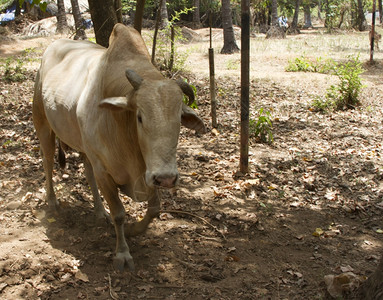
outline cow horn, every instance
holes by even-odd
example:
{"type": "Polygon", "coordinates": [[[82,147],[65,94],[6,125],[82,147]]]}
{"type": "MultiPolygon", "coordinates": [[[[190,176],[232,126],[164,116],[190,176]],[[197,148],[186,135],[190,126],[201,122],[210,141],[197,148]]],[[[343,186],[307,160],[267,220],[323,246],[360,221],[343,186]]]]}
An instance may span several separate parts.
{"type": "Polygon", "coordinates": [[[125,74],[131,85],[133,86],[134,90],[138,90],[140,86],[141,85],[143,80],[134,70],[130,69],[126,69],[125,74]]]}
{"type": "Polygon", "coordinates": [[[190,106],[195,100],[194,92],[192,88],[189,84],[184,81],[180,79],[179,78],[176,82],[179,86],[183,92],[189,99],[188,106],[190,106]]]}

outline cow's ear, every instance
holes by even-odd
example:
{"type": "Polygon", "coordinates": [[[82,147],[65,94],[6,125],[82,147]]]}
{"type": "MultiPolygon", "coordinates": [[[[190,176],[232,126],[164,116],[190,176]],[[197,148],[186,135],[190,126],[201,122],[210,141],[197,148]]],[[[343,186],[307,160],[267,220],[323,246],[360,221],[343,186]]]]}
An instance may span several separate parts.
{"type": "Polygon", "coordinates": [[[189,107],[183,103],[182,104],[182,110],[181,121],[182,125],[190,129],[196,130],[197,133],[206,133],[207,131],[203,121],[197,115],[194,111],[194,110],[189,107]]]}
{"type": "Polygon", "coordinates": [[[106,98],[100,101],[99,107],[108,109],[116,111],[120,111],[129,110],[131,109],[131,105],[129,105],[129,102],[126,97],[109,97],[111,98],[106,98]]]}

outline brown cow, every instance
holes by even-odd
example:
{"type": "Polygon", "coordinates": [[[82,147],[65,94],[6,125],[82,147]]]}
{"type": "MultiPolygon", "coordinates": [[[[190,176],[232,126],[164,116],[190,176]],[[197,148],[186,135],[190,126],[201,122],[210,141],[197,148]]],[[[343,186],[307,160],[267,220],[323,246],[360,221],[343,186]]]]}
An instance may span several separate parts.
{"type": "Polygon", "coordinates": [[[148,201],[148,209],[146,215],[142,221],[128,225],[128,234],[135,235],[144,232],[152,219],[158,215],[160,206],[157,191],[158,187],[172,188],[176,185],[178,178],[176,159],[176,151],[181,124],[198,132],[205,133],[205,127],[201,119],[187,106],[182,102],[184,92],[192,97],[190,86],[164,78],[152,64],[145,43],[138,32],[121,24],[116,24],[111,35],[108,49],[87,41],[58,40],[46,49],[37,75],[33,103],[33,119],[43,156],[43,163],[46,179],[47,201],[50,208],[56,209],[58,205],[52,183],[52,172],[54,163],[55,135],[65,144],[83,154],[85,158],[85,173],[94,197],[96,213],[100,216],[106,214],[98,192],[99,187],[109,206],[116,233],[116,256],[113,262],[116,268],[122,270],[126,265],[131,269],[135,269],[124,234],[125,209],[118,196],[118,188],[122,188],[133,200],[148,201]]]}

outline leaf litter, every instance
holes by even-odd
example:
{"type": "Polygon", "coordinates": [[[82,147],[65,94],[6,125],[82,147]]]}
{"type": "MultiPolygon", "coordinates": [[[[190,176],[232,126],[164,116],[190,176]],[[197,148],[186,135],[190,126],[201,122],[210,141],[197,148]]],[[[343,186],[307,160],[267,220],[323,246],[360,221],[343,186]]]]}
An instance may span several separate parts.
{"type": "MultiPolygon", "coordinates": [[[[96,223],[93,218],[92,201],[83,172],[83,165],[77,153],[68,153],[68,168],[63,171],[56,167],[54,173],[57,195],[63,205],[60,214],[52,216],[46,213],[44,180],[38,142],[33,129],[31,114],[33,83],[31,79],[16,85],[0,81],[0,132],[0,242],[0,295],[6,299],[20,294],[29,299],[96,299],[205,298],[215,299],[292,298],[314,298],[329,294],[336,297],[354,288],[376,268],[382,245],[383,183],[382,144],[382,106],[382,85],[372,85],[364,94],[364,107],[354,110],[325,115],[311,111],[308,106],[311,93],[320,93],[276,82],[257,80],[251,83],[252,94],[251,105],[272,111],[274,143],[270,145],[250,141],[250,174],[238,174],[239,148],[239,124],[238,85],[229,77],[219,77],[217,83],[219,94],[219,127],[200,137],[183,128],[180,137],[178,159],[181,176],[179,190],[162,196],[162,213],[144,235],[128,240],[136,265],[137,273],[116,273],[111,264],[115,240],[112,226],[96,223]]],[[[207,78],[190,78],[198,84],[199,113],[209,125],[209,92],[205,87],[209,85],[207,78]]],[[[134,203],[128,198],[122,198],[130,219],[141,218],[146,208],[145,204],[134,203]]]]}

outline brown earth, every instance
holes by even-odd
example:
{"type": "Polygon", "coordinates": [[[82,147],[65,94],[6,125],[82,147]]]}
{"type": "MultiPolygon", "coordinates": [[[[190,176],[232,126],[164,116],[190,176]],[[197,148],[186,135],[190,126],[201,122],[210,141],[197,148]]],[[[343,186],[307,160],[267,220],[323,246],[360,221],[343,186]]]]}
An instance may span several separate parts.
{"type": "MultiPolygon", "coordinates": [[[[361,60],[366,62],[369,53],[361,46],[338,48],[334,43],[342,37],[339,46],[354,38],[356,45],[361,45],[367,39],[361,34],[326,35],[307,31],[303,35],[290,37],[283,41],[265,41],[261,35],[252,39],[251,115],[254,119],[261,106],[272,112],[274,141],[271,145],[259,143],[252,137],[250,148],[250,174],[242,177],[237,176],[239,161],[239,55],[228,56],[216,54],[217,93],[219,129],[213,131],[210,125],[209,90],[206,43],[201,42],[184,45],[179,49],[191,49],[187,62],[198,91],[199,113],[207,123],[210,131],[201,137],[183,128],[180,139],[178,155],[181,180],[177,191],[163,192],[162,213],[145,234],[128,240],[136,266],[136,272],[116,273],[111,265],[116,240],[112,225],[95,223],[90,193],[85,180],[82,162],[76,153],[69,153],[67,169],[61,171],[57,166],[54,175],[57,195],[62,205],[60,215],[46,215],[44,179],[39,147],[32,124],[31,104],[34,77],[42,51],[55,37],[23,40],[16,36],[1,45],[2,66],[6,57],[16,56],[24,60],[27,68],[27,79],[15,84],[0,80],[0,298],[5,299],[322,299],[328,297],[323,276],[353,273],[361,280],[372,273],[378,264],[383,242],[383,209],[382,114],[383,96],[381,52],[376,53],[378,63],[373,66],[365,65],[367,72],[363,75],[365,87],[361,96],[362,106],[352,110],[323,114],[312,110],[310,104],[315,95],[324,95],[329,84],[336,82],[333,76],[313,73],[288,73],[284,71],[287,61],[304,53],[321,53],[321,45],[332,39],[330,56],[339,59],[350,53],[361,53],[361,60]]],[[[132,203],[129,198],[123,197],[128,219],[140,218],[145,210],[145,203],[132,203]]],[[[215,41],[214,48],[218,51],[223,41],[215,41]]]]}

